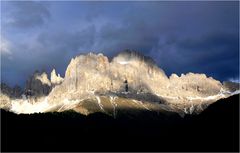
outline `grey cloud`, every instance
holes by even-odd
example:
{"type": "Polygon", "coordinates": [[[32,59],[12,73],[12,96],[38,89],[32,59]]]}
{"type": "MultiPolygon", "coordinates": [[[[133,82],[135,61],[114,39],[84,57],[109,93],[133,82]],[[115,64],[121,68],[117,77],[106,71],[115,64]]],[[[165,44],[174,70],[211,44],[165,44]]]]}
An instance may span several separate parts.
{"type": "Polygon", "coordinates": [[[7,24],[14,27],[26,29],[29,28],[31,28],[42,25],[43,24],[51,17],[50,12],[48,8],[48,4],[43,2],[29,1],[14,1],[9,3],[11,6],[8,7],[9,15],[5,18],[9,18],[7,24]]]}
{"type": "Polygon", "coordinates": [[[116,53],[125,49],[128,49],[137,50],[145,54],[148,54],[149,50],[156,45],[158,41],[158,37],[159,37],[157,32],[155,33],[151,32],[151,28],[144,24],[145,23],[138,24],[140,23],[132,23],[130,24],[121,26],[117,26],[114,24],[108,24],[102,27],[102,28],[98,34],[99,38],[100,36],[99,42],[101,49],[106,51],[107,52],[112,55],[116,53]]]}
{"type": "Polygon", "coordinates": [[[28,43],[15,43],[12,49],[13,55],[14,60],[10,60],[5,57],[6,56],[2,57],[2,67],[1,71],[2,75],[2,79],[11,85],[13,85],[16,83],[24,84],[26,79],[36,70],[43,71],[47,71],[49,74],[53,68],[56,68],[59,74],[60,72],[63,77],[67,66],[72,58],[81,53],[85,53],[91,51],[91,48],[94,46],[96,29],[93,25],[84,29],[72,32],[66,31],[57,32],[53,32],[49,33],[48,31],[41,32],[36,38],[29,39],[28,43]],[[7,81],[12,80],[9,82],[7,81]]]}
{"type": "Polygon", "coordinates": [[[191,37],[187,39],[173,41],[172,43],[168,44],[163,44],[152,51],[152,55],[158,62],[167,72],[167,74],[176,73],[180,74],[190,72],[204,73],[222,81],[234,76],[235,78],[239,73],[238,67],[239,63],[239,54],[238,50],[239,42],[238,34],[236,33],[228,34],[230,33],[210,33],[210,34],[200,38],[196,37],[196,38],[191,37]]]}
{"type": "Polygon", "coordinates": [[[11,55],[12,54],[11,50],[11,46],[9,41],[7,40],[1,35],[0,37],[1,37],[0,52],[0,53],[2,56],[7,55],[11,55]]]}

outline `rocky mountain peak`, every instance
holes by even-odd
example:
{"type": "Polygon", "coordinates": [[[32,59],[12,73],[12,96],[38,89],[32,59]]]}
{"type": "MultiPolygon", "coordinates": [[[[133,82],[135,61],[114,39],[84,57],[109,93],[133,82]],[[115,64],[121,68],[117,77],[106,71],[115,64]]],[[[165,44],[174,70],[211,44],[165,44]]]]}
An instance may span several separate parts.
{"type": "Polygon", "coordinates": [[[34,79],[41,81],[41,83],[46,85],[51,86],[51,81],[50,81],[46,72],[38,73],[38,72],[34,74],[34,79]]]}
{"type": "Polygon", "coordinates": [[[51,84],[56,84],[54,85],[59,84],[63,81],[63,79],[60,75],[59,73],[58,76],[55,69],[53,69],[50,76],[51,84]]]}

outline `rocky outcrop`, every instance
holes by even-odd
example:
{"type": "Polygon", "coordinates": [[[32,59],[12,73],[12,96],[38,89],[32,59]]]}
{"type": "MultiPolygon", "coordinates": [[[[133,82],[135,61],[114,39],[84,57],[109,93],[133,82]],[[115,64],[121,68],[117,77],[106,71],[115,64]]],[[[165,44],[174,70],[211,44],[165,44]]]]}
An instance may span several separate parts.
{"type": "Polygon", "coordinates": [[[11,107],[11,100],[9,96],[1,92],[0,95],[0,108],[7,110],[9,110],[11,107]]]}
{"type": "Polygon", "coordinates": [[[169,78],[170,80],[170,84],[168,87],[169,90],[174,91],[176,92],[172,94],[174,94],[180,96],[187,96],[191,95],[204,97],[218,94],[220,91],[222,87],[222,86],[221,82],[216,80],[211,77],[207,77],[205,74],[201,74],[187,73],[186,75],[182,74],[179,78],[176,74],[172,74],[169,78]]]}
{"type": "Polygon", "coordinates": [[[51,73],[50,80],[52,85],[57,85],[63,82],[63,79],[60,75],[59,73],[57,76],[56,71],[54,68],[51,73]]]}
{"type": "Polygon", "coordinates": [[[53,87],[62,83],[63,79],[60,75],[59,73],[58,76],[55,69],[53,69],[50,76],[50,80],[47,73],[45,72],[43,72],[41,73],[37,71],[27,80],[25,88],[25,94],[30,94],[30,96],[37,97],[45,96],[49,94],[53,87]]]}
{"type": "Polygon", "coordinates": [[[51,83],[46,72],[39,73],[37,70],[31,77],[27,80],[25,88],[25,92],[27,92],[32,96],[38,97],[39,96],[45,96],[49,94],[51,90],[51,83]]]}
{"type": "Polygon", "coordinates": [[[95,92],[107,93],[110,89],[111,81],[109,75],[109,65],[108,58],[102,55],[103,54],[98,54],[98,55],[90,53],[91,54],[85,55],[81,55],[71,60],[70,64],[69,64],[65,73],[65,77],[63,82],[59,85],[55,87],[52,91],[49,96],[52,102],[58,101],[60,99],[81,99],[85,97],[86,98],[90,93],[95,92]]]}

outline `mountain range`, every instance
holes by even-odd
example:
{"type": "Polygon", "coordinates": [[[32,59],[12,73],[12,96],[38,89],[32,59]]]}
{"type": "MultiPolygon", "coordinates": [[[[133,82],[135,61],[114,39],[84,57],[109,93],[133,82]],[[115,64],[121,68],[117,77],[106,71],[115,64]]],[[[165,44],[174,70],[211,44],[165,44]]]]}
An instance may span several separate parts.
{"type": "Polygon", "coordinates": [[[19,114],[45,113],[48,112],[61,112],[71,110],[86,115],[94,113],[101,112],[116,118],[121,114],[127,114],[131,117],[143,111],[158,113],[172,114],[176,113],[183,117],[187,114],[198,114],[210,105],[220,99],[225,98],[239,93],[239,84],[231,82],[221,82],[203,74],[190,73],[178,75],[174,74],[168,77],[162,69],[158,67],[156,63],[151,58],[134,51],[127,50],[120,53],[111,59],[101,54],[90,53],[72,58],[65,72],[65,76],[61,77],[54,68],[49,77],[46,72],[40,72],[36,71],[26,82],[24,90],[17,86],[11,89],[7,84],[1,83],[0,108],[19,114]]]}

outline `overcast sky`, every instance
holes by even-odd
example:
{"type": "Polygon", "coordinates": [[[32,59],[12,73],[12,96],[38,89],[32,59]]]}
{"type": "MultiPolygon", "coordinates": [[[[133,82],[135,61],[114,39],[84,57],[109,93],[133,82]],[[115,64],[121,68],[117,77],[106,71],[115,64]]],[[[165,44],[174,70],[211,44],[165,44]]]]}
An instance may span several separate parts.
{"type": "Polygon", "coordinates": [[[1,76],[2,82],[5,82],[12,86],[16,84],[23,85],[28,77],[36,70],[44,70],[49,73],[54,67],[63,76],[70,59],[81,53],[86,53],[92,51],[97,52],[101,52],[108,56],[113,56],[125,49],[130,49],[138,51],[153,58],[168,76],[172,73],[180,74],[189,72],[204,73],[216,79],[220,80],[239,79],[239,2],[192,2],[166,2],[162,1],[148,2],[82,2],[78,1],[64,2],[35,2],[1,2],[1,76]]]}

